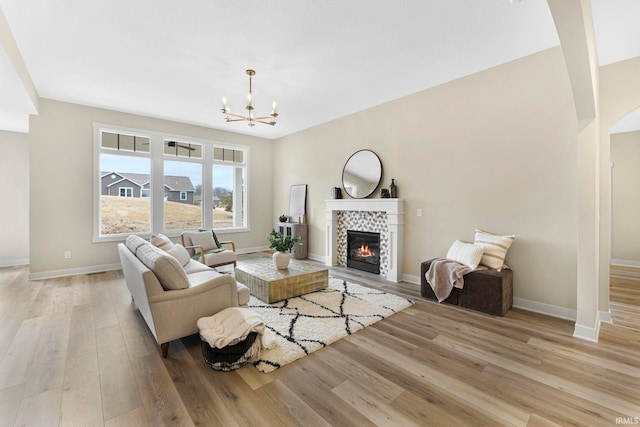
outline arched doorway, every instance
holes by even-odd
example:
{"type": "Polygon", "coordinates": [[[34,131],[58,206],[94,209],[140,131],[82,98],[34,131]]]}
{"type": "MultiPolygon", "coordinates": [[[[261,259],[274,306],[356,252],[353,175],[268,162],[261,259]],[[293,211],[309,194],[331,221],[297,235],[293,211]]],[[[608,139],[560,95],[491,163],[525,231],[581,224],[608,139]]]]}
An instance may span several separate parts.
{"type": "Polygon", "coordinates": [[[640,182],[640,108],[637,108],[617,121],[610,129],[609,141],[610,141],[611,178],[610,193],[610,217],[611,243],[609,297],[613,317],[615,322],[618,304],[640,305],[640,220],[640,196],[638,186],[640,182]]]}

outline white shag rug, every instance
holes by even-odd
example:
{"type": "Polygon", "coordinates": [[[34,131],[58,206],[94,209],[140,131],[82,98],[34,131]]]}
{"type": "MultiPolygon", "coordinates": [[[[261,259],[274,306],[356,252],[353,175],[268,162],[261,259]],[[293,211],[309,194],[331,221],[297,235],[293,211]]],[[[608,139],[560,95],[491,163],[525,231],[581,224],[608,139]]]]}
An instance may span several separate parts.
{"type": "Polygon", "coordinates": [[[267,373],[296,360],[406,308],[414,304],[411,300],[334,278],[329,278],[328,288],[300,296],[269,304],[250,296],[249,307],[263,316],[266,326],[275,333],[277,344],[272,348],[262,350],[258,358],[253,363],[259,371],[267,373]]]}

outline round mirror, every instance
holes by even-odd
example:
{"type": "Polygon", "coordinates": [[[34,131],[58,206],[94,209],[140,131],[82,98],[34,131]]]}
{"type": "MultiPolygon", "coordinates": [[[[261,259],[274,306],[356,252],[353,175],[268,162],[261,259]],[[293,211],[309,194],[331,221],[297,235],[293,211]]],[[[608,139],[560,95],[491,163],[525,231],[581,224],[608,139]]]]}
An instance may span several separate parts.
{"type": "Polygon", "coordinates": [[[371,195],[376,189],[381,181],[382,173],[382,165],[378,156],[373,152],[369,150],[361,150],[354,153],[347,161],[343,169],[342,182],[345,191],[351,198],[365,198],[371,195]]]}

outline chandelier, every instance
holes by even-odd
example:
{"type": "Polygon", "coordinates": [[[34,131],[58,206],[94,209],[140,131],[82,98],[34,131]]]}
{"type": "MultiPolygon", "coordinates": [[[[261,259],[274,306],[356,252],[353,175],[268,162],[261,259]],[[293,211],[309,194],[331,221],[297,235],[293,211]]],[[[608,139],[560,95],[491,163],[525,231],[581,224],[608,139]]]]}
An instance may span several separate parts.
{"type": "Polygon", "coordinates": [[[276,124],[276,118],[278,115],[276,111],[276,102],[273,100],[271,113],[267,116],[254,116],[253,112],[254,108],[252,104],[252,77],[257,73],[251,69],[247,69],[246,73],[249,77],[249,91],[247,97],[247,104],[245,107],[248,112],[247,116],[231,113],[231,111],[227,104],[226,96],[222,98],[223,106],[222,111],[226,118],[226,122],[247,121],[249,126],[253,127],[257,123],[267,124],[272,126],[276,124]]]}

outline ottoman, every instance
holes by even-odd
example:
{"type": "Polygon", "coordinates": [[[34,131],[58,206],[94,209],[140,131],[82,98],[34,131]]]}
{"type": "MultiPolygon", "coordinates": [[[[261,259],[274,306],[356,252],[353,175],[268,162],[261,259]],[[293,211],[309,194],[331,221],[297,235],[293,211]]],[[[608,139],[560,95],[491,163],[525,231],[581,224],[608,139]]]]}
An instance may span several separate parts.
{"type": "MultiPolygon", "coordinates": [[[[513,305],[513,270],[505,269],[499,272],[493,269],[472,271],[464,276],[464,289],[453,288],[451,295],[443,302],[479,311],[496,316],[503,316],[513,305]]],[[[421,296],[438,301],[426,279],[425,275],[433,259],[421,263],[421,296]]]]}

